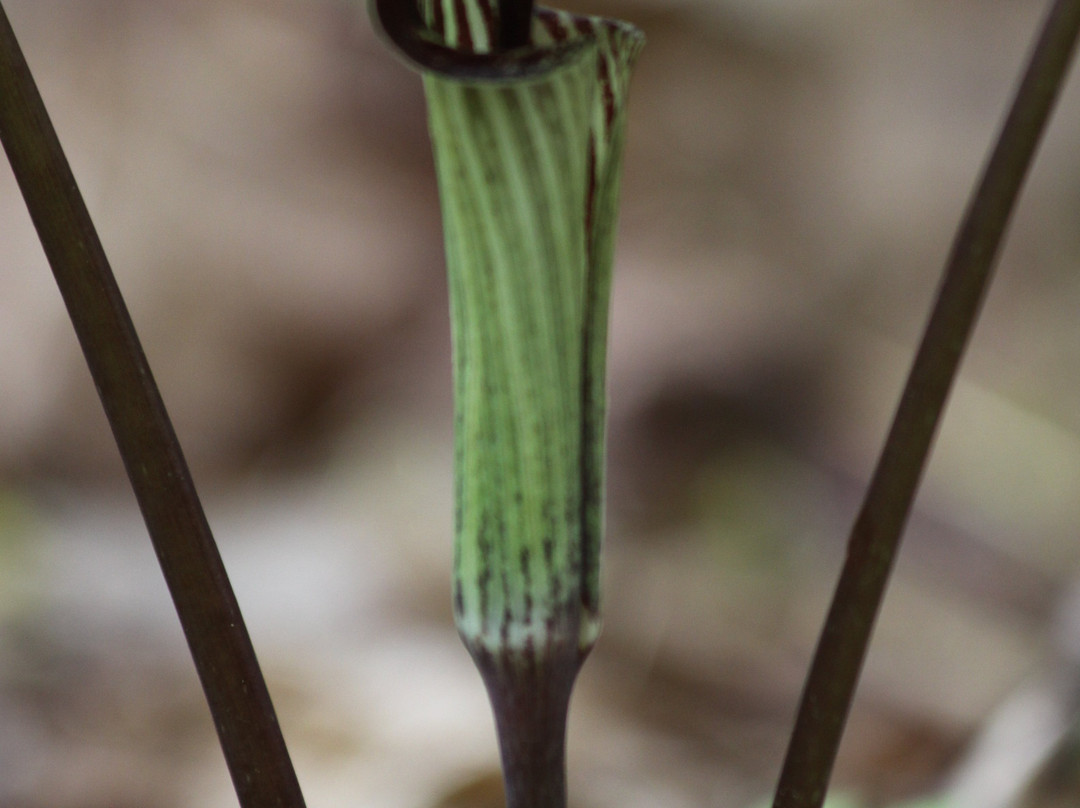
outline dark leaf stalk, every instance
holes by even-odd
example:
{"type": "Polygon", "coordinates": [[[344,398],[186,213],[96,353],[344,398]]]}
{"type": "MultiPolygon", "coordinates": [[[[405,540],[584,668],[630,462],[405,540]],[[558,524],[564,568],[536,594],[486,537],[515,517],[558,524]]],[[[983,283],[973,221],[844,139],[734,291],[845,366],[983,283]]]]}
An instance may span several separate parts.
{"type": "Polygon", "coordinates": [[[0,137],[62,295],[105,410],[171,594],[199,676],[242,808],[303,808],[304,802],[251,642],[176,437],[101,244],[6,14],[0,5],[0,137]]]}
{"type": "Polygon", "coordinates": [[[945,405],[979,312],[1006,227],[1070,63],[1080,28],[1080,0],[1056,0],[1049,11],[1010,109],[955,238],[938,295],[907,380],[894,420],[849,539],[847,556],[807,678],[774,801],[773,808],[818,808],[822,805],[862,664],[910,509],[945,405]]]}

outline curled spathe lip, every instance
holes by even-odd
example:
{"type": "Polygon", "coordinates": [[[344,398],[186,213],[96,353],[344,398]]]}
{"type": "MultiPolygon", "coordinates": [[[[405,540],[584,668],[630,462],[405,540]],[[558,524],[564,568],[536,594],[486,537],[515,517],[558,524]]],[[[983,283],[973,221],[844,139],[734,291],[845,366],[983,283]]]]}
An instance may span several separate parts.
{"type": "Polygon", "coordinates": [[[553,70],[577,60],[592,44],[591,29],[598,24],[632,37],[641,37],[635,27],[622,21],[574,15],[567,15],[542,7],[535,8],[532,17],[534,26],[538,24],[550,33],[557,31],[567,16],[579,25],[547,38],[554,40],[540,44],[530,43],[519,47],[482,52],[449,46],[440,34],[425,24],[416,0],[368,0],[369,14],[378,33],[397,55],[413,69],[467,82],[498,83],[518,82],[532,78],[542,78],[553,70]]]}

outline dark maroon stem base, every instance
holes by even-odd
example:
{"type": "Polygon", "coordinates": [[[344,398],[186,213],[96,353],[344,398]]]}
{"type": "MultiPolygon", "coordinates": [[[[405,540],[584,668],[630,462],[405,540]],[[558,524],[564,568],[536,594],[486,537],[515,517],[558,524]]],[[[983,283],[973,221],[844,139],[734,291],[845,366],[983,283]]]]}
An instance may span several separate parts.
{"type": "Polygon", "coordinates": [[[498,655],[474,650],[472,654],[486,685],[495,718],[506,790],[507,808],[565,808],[567,801],[565,739],[570,696],[577,673],[585,656],[575,648],[538,654],[534,652],[510,652],[498,655]]]}

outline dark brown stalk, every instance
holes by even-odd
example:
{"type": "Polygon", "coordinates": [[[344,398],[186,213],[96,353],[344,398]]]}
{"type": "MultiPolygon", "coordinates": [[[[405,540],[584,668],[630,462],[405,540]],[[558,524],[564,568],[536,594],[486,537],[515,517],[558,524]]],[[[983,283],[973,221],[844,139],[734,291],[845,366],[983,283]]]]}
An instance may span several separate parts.
{"type": "Polygon", "coordinates": [[[1080,29],[1080,0],[1055,0],[1045,22],[1009,112],[957,234],[932,313],[915,358],[883,450],[851,532],[845,564],[808,675],[774,801],[774,808],[814,808],[821,807],[865,653],[903,530],[947,397],[981,306],[1005,229],[1037,146],[1064,79],[1080,29]]]}
{"type": "Polygon", "coordinates": [[[107,415],[177,611],[207,700],[242,808],[302,808],[304,803],[255,654],[180,448],[100,242],[4,9],[0,4],[0,137],[64,300],[107,415]]]}
{"type": "Polygon", "coordinates": [[[506,793],[506,808],[565,808],[567,801],[565,740],[568,711],[572,688],[584,657],[576,645],[554,643],[543,652],[502,650],[494,652],[470,651],[485,682],[495,718],[506,793]]]}

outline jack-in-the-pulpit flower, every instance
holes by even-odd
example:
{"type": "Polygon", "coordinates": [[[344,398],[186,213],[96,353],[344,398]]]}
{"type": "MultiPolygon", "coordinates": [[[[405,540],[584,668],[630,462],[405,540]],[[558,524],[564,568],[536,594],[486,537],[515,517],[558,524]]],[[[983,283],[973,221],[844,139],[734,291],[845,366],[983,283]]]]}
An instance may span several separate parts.
{"type": "Polygon", "coordinates": [[[603,525],[605,364],[613,250],[629,72],[644,37],[628,23],[537,8],[526,46],[500,51],[498,5],[492,0],[373,0],[375,17],[397,50],[422,71],[440,192],[452,315],[455,416],[455,542],[453,598],[457,628],[483,675],[494,705],[511,807],[564,805],[563,746],[566,710],[574,677],[599,631],[599,562],[603,525]]]}

